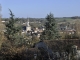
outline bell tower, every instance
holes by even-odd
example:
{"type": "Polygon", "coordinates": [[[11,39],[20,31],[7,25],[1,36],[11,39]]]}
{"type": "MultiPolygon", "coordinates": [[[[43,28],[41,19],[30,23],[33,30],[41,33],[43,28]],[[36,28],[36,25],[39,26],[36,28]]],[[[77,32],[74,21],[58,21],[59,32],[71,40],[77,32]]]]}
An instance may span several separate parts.
{"type": "Polygon", "coordinates": [[[29,24],[29,18],[27,18],[27,26],[31,26],[29,24]]]}
{"type": "Polygon", "coordinates": [[[27,24],[26,29],[26,33],[29,31],[31,31],[31,26],[30,25],[29,18],[27,18],[27,24]]]}

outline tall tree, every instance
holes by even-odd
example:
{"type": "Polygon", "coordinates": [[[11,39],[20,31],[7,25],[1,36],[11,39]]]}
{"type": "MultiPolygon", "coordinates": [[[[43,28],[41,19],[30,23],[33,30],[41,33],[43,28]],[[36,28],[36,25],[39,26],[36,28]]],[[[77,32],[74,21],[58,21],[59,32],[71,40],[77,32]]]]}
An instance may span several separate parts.
{"type": "Polygon", "coordinates": [[[7,38],[7,39],[11,44],[13,46],[19,47],[24,45],[25,47],[27,44],[27,42],[26,42],[28,39],[22,36],[21,33],[21,24],[20,26],[16,26],[16,23],[19,19],[14,18],[14,15],[10,9],[9,8],[10,13],[10,17],[11,16],[9,21],[6,25],[6,32],[4,33],[7,38]]]}
{"type": "Polygon", "coordinates": [[[47,15],[46,20],[47,20],[45,24],[45,29],[42,33],[40,39],[43,40],[53,40],[59,38],[59,36],[57,28],[56,22],[54,18],[52,13],[51,13],[47,15]]]}
{"type": "Polygon", "coordinates": [[[11,10],[9,8],[10,14],[11,16],[9,21],[6,25],[6,32],[5,33],[8,39],[9,40],[13,40],[13,38],[17,32],[18,33],[20,31],[19,27],[17,27],[14,25],[16,21],[16,19],[15,19],[13,14],[11,10]]]}
{"type": "Polygon", "coordinates": [[[0,3],[0,49],[1,47],[1,46],[5,39],[6,39],[4,35],[4,32],[3,32],[5,28],[5,26],[2,22],[2,13],[1,15],[2,8],[0,3]]]}
{"type": "Polygon", "coordinates": [[[5,27],[5,26],[2,22],[2,13],[1,15],[2,8],[0,3],[0,32],[4,31],[5,27]]]}

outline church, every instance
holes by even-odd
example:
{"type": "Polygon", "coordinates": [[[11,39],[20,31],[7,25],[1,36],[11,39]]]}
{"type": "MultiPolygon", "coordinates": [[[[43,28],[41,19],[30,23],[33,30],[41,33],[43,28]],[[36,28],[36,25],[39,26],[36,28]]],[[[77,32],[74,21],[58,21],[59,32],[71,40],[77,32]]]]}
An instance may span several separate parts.
{"type": "Polygon", "coordinates": [[[29,33],[27,32],[31,31],[31,26],[30,25],[29,18],[27,18],[27,22],[25,23],[23,23],[23,27],[21,28],[23,29],[22,34],[25,33],[29,33]]]}
{"type": "Polygon", "coordinates": [[[30,25],[29,18],[27,18],[27,22],[23,23],[23,29],[22,34],[24,35],[25,34],[29,36],[33,36],[40,37],[40,34],[44,31],[44,27],[42,25],[39,29],[39,27],[32,28],[30,25]]]}

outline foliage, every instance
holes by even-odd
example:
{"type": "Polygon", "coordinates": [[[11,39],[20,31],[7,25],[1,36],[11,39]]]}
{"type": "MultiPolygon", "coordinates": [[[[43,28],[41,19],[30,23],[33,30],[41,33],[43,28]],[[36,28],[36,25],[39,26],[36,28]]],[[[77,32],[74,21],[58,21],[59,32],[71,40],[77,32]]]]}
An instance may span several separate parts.
{"type": "Polygon", "coordinates": [[[0,32],[0,50],[2,45],[2,44],[6,39],[5,35],[4,37],[4,32],[2,32],[4,31],[0,32]]]}
{"type": "Polygon", "coordinates": [[[25,38],[24,40],[24,38],[21,34],[21,26],[15,26],[15,24],[18,20],[19,19],[15,19],[13,14],[11,10],[10,11],[9,9],[10,13],[11,16],[9,21],[6,25],[6,30],[5,35],[7,38],[7,40],[9,40],[13,46],[19,47],[20,46],[28,44],[27,43],[25,38]]]}
{"type": "MultiPolygon", "coordinates": [[[[1,47],[0,53],[1,51],[0,55],[1,53],[1,57],[3,57],[3,60],[8,60],[6,59],[11,60],[13,59],[11,58],[14,58],[16,54],[19,54],[24,51],[22,50],[25,50],[27,45],[27,40],[26,42],[27,38],[23,37],[21,34],[21,28],[19,26],[15,26],[16,20],[14,17],[14,16],[11,10],[10,9],[10,14],[11,16],[9,21],[6,25],[6,32],[4,34],[7,39],[6,40],[2,42],[1,47]]],[[[19,55],[18,55],[19,57],[21,56],[19,55]]],[[[2,38],[2,40],[3,40],[3,39],[2,38]]]]}
{"type": "Polygon", "coordinates": [[[23,47],[18,47],[18,48],[11,46],[9,41],[5,41],[9,43],[8,44],[2,45],[2,47],[0,51],[1,56],[0,57],[3,57],[1,58],[0,59],[0,60],[3,59],[4,60],[8,60],[6,59],[11,60],[15,60],[13,59],[17,60],[15,59],[19,57],[20,59],[21,57],[20,53],[21,54],[22,54],[22,59],[23,57],[24,55],[23,54],[23,52],[27,51],[26,50],[26,47],[22,46],[23,47]],[[17,54],[18,54],[18,55],[17,56],[17,54]]]}
{"type": "Polygon", "coordinates": [[[79,34],[78,36],[75,32],[75,34],[71,34],[63,33],[62,35],[62,39],[79,39],[79,34]]]}
{"type": "Polygon", "coordinates": [[[68,45],[64,46],[64,51],[69,52],[67,53],[72,53],[73,50],[72,49],[73,44],[66,44],[68,45]]]}
{"type": "Polygon", "coordinates": [[[39,41],[39,38],[36,36],[32,36],[32,40],[31,43],[33,47],[36,43],[40,42],[39,41]]]}
{"type": "Polygon", "coordinates": [[[52,13],[49,14],[49,16],[48,14],[46,18],[47,22],[45,24],[45,29],[42,34],[40,38],[42,40],[49,40],[58,39],[59,37],[58,31],[57,28],[56,22],[54,18],[52,13]]]}
{"type": "Polygon", "coordinates": [[[4,35],[5,26],[2,22],[2,18],[1,13],[2,8],[0,4],[0,48],[1,50],[1,46],[4,41],[5,40],[6,40],[5,36],[4,35]]]}
{"type": "Polygon", "coordinates": [[[10,14],[11,16],[9,21],[6,25],[6,30],[5,34],[8,39],[9,40],[13,41],[15,38],[15,34],[17,34],[20,30],[20,28],[19,27],[15,27],[14,25],[16,21],[13,14],[11,10],[10,9],[10,14]]]}

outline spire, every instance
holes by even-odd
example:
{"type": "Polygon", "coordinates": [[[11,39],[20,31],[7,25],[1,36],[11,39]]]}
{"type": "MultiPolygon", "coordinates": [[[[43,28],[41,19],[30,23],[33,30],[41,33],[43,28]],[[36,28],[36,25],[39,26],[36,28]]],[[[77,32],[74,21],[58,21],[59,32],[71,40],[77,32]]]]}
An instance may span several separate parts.
{"type": "Polygon", "coordinates": [[[26,19],[28,19],[27,22],[27,26],[31,26],[29,24],[29,18],[26,19]]]}

